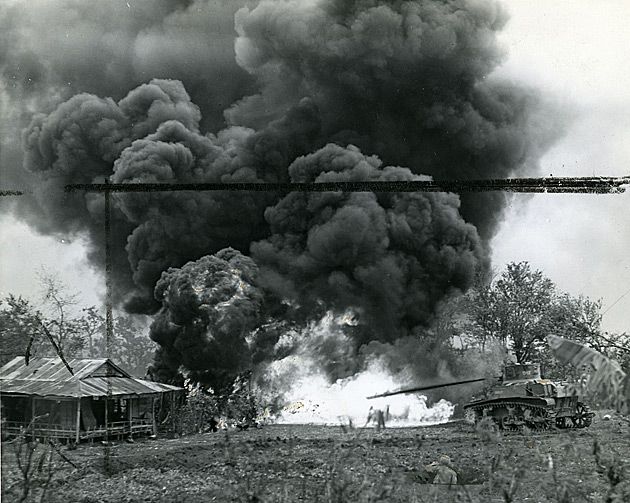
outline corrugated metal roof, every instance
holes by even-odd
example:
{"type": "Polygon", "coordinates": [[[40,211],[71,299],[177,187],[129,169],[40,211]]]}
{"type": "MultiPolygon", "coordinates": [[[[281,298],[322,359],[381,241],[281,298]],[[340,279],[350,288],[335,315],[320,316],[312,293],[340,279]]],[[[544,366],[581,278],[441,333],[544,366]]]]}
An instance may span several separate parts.
{"type": "Polygon", "coordinates": [[[172,385],[139,379],[136,378],[135,380],[152,389],[156,392],[172,391],[183,390],[184,388],[172,385]]]}
{"type": "Polygon", "coordinates": [[[59,358],[34,358],[26,366],[23,357],[17,357],[0,369],[0,393],[5,394],[68,397],[113,396],[154,394],[164,392],[182,390],[178,387],[134,378],[125,373],[107,359],[73,359],[68,361],[69,365],[76,371],[74,376],[69,373],[67,369],[59,358]],[[106,376],[106,372],[110,373],[116,370],[120,372],[113,376],[106,376]]]}
{"type": "Polygon", "coordinates": [[[0,393],[9,395],[28,395],[45,396],[68,397],[74,397],[81,396],[81,381],[58,381],[60,382],[16,379],[8,380],[0,380],[0,393]]]}
{"type": "Polygon", "coordinates": [[[70,373],[60,358],[31,358],[27,366],[23,357],[17,357],[0,368],[0,379],[22,379],[48,381],[61,381],[76,378],[80,379],[92,376],[95,374],[102,376],[108,371],[110,375],[120,375],[130,377],[128,373],[125,372],[117,366],[110,360],[105,358],[97,359],[71,359],[67,360],[68,364],[73,371],[74,376],[70,373]]]}
{"type": "Polygon", "coordinates": [[[152,383],[139,379],[133,378],[108,377],[104,378],[88,378],[80,382],[85,386],[82,390],[84,396],[104,396],[109,394],[111,389],[111,393],[117,395],[132,395],[153,394],[170,391],[181,390],[182,388],[160,383],[152,383]]]}

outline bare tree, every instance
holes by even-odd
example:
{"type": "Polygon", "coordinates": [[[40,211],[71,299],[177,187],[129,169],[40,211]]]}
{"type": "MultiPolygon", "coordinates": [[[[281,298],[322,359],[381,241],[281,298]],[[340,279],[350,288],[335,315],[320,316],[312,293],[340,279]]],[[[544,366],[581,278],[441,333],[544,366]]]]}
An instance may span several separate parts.
{"type": "Polygon", "coordinates": [[[37,274],[42,288],[43,309],[46,316],[43,327],[49,332],[61,354],[73,355],[78,353],[83,348],[85,340],[81,332],[80,322],[72,314],[78,304],[78,294],[69,292],[68,287],[54,274],[43,269],[37,274]]]}
{"type": "Polygon", "coordinates": [[[39,274],[42,290],[41,304],[37,307],[30,301],[19,296],[9,295],[0,301],[0,327],[3,336],[1,362],[5,363],[16,356],[24,356],[27,360],[32,356],[59,356],[65,361],[66,357],[79,356],[85,344],[85,323],[84,317],[77,316],[77,295],[67,293],[67,287],[55,276],[44,271],[39,274]]]}

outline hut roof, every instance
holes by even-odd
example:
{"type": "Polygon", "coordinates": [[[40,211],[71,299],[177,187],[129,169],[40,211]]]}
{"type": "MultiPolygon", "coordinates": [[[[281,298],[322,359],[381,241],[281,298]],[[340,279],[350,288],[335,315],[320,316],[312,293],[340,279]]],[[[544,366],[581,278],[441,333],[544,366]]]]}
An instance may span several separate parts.
{"type": "Polygon", "coordinates": [[[17,357],[0,368],[0,395],[67,397],[128,396],[150,395],[171,391],[179,391],[183,388],[149,381],[133,377],[116,365],[110,359],[69,359],[68,363],[74,374],[70,373],[60,358],[32,358],[27,365],[23,357],[17,357]]]}

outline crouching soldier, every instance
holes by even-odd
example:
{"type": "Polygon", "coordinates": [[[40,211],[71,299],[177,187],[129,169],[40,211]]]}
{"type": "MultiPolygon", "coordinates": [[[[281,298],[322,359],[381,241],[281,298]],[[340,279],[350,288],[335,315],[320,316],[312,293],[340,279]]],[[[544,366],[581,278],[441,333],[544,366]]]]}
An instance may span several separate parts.
{"type": "Polygon", "coordinates": [[[431,474],[435,474],[432,484],[436,484],[449,485],[449,486],[457,484],[457,475],[453,468],[450,458],[446,455],[442,455],[438,461],[425,466],[426,471],[431,474]]]}

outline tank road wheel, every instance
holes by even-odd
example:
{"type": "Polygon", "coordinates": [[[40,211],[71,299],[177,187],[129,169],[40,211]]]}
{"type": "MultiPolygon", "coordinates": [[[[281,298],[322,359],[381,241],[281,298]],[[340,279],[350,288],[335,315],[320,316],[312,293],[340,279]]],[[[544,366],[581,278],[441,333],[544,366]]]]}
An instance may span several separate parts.
{"type": "Polygon", "coordinates": [[[519,428],[518,424],[519,418],[515,414],[517,406],[509,405],[504,408],[501,408],[502,413],[504,411],[506,412],[500,416],[500,424],[502,429],[508,431],[517,431],[519,428]]]}
{"type": "Polygon", "coordinates": [[[546,430],[550,428],[553,420],[549,416],[549,412],[543,409],[536,408],[535,410],[528,409],[529,415],[526,419],[527,423],[534,429],[541,430],[546,430]]]}
{"type": "Polygon", "coordinates": [[[570,428],[573,426],[571,421],[569,417],[564,416],[562,417],[556,418],[556,426],[561,429],[565,429],[570,428]]]}
{"type": "Polygon", "coordinates": [[[515,413],[513,416],[513,428],[517,431],[521,431],[527,423],[526,418],[527,407],[515,406],[515,413]]]}
{"type": "Polygon", "coordinates": [[[584,428],[590,426],[592,422],[592,414],[586,405],[580,402],[577,403],[575,413],[572,418],[575,427],[580,428],[584,428]]]}

